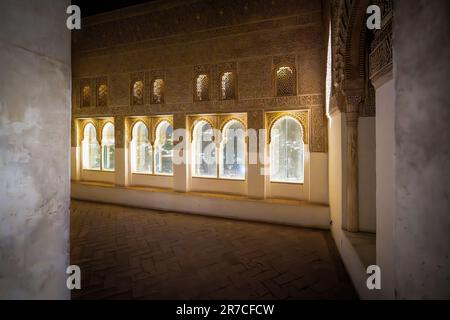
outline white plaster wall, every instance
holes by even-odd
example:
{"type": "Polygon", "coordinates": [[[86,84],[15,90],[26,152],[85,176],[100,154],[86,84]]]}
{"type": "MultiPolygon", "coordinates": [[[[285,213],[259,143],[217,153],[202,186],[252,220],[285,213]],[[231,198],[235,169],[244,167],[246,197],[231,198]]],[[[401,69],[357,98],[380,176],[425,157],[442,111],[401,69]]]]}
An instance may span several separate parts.
{"type": "Polygon", "coordinates": [[[144,186],[160,188],[172,189],[173,187],[173,176],[163,176],[143,174],[137,174],[133,173],[132,175],[131,173],[131,181],[130,185],[139,186],[144,186]]]}
{"type": "Polygon", "coordinates": [[[329,157],[328,153],[311,153],[310,156],[311,161],[310,162],[310,193],[309,200],[314,203],[329,204],[329,178],[328,161],[329,157]]]}
{"type": "Polygon", "coordinates": [[[358,180],[359,212],[359,228],[361,232],[366,232],[375,233],[376,229],[376,158],[375,117],[360,117],[358,124],[358,180]]]}
{"type": "Polygon", "coordinates": [[[450,39],[448,34],[450,27],[450,4],[449,0],[419,1],[414,7],[408,0],[396,0],[394,8],[394,73],[396,94],[395,121],[395,185],[396,197],[394,227],[395,272],[396,294],[397,299],[450,299],[450,152],[450,97],[448,87],[450,80],[450,39]]]}
{"type": "Polygon", "coordinates": [[[344,264],[351,278],[355,288],[360,298],[365,299],[373,299],[377,298],[378,293],[368,290],[366,286],[367,275],[365,274],[366,268],[359,254],[358,254],[346,233],[342,228],[343,224],[343,212],[345,212],[345,192],[346,148],[346,122],[345,115],[336,110],[331,116],[331,120],[329,120],[329,127],[328,131],[329,135],[329,190],[331,225],[332,234],[344,264]]]}
{"type": "Polygon", "coordinates": [[[37,2],[21,0],[1,0],[0,5],[0,183],[0,299],[69,299],[70,294],[66,286],[66,268],[69,263],[69,246],[70,152],[71,77],[70,33],[65,27],[66,9],[70,2],[65,0],[44,0],[37,2]]]}
{"type": "Polygon", "coordinates": [[[84,183],[72,183],[72,197],[76,199],[96,201],[145,208],[188,213],[254,221],[259,221],[324,229],[329,229],[330,220],[328,206],[311,204],[307,203],[302,204],[290,202],[255,200],[234,196],[213,196],[189,193],[184,193],[169,191],[150,191],[137,188],[122,188],[83,184],[84,183]]]}
{"type": "Polygon", "coordinates": [[[376,220],[377,228],[376,249],[376,260],[382,271],[382,294],[385,299],[394,299],[394,273],[393,218],[395,211],[395,156],[394,133],[395,109],[395,93],[394,80],[391,80],[377,88],[376,93],[376,180],[376,220]]]}
{"type": "Polygon", "coordinates": [[[86,170],[82,169],[81,172],[81,180],[84,181],[102,182],[109,183],[114,183],[115,181],[115,172],[104,171],[96,170],[86,170]]]}
{"type": "Polygon", "coordinates": [[[246,195],[247,191],[247,182],[239,180],[231,180],[211,178],[206,178],[192,177],[190,180],[190,191],[205,192],[219,193],[241,195],[246,195]]]}

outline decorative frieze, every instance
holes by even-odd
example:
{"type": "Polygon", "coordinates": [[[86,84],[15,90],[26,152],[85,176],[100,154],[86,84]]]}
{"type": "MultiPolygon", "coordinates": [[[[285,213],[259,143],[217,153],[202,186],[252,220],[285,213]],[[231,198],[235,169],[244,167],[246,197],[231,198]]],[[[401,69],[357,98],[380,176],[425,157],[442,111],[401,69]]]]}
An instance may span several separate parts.
{"type": "Polygon", "coordinates": [[[382,29],[376,31],[374,39],[372,43],[369,61],[369,67],[370,79],[374,83],[383,76],[392,72],[393,51],[392,48],[392,23],[393,17],[392,4],[392,0],[378,0],[376,4],[380,6],[382,13],[382,29]]]}

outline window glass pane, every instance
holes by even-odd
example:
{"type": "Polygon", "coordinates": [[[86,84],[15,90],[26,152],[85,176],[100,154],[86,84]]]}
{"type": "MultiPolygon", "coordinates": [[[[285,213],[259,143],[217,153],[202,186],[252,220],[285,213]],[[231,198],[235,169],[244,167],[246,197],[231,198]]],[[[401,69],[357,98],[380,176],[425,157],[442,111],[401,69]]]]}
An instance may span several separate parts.
{"type": "Polygon", "coordinates": [[[152,173],[152,147],[149,141],[148,136],[148,130],[144,123],[140,122],[134,126],[133,133],[132,150],[133,152],[132,157],[132,161],[134,161],[134,172],[139,173],[152,173]]]}
{"type": "Polygon", "coordinates": [[[220,176],[225,178],[244,179],[245,177],[245,130],[242,124],[237,121],[232,121],[225,126],[222,133],[221,150],[220,176]]]}
{"type": "Polygon", "coordinates": [[[155,142],[155,174],[172,174],[173,172],[172,154],[173,142],[173,128],[168,122],[164,121],[157,127],[156,134],[157,138],[155,142]]]}
{"type": "Polygon", "coordinates": [[[83,163],[83,169],[89,169],[96,170],[100,169],[100,146],[97,140],[95,127],[91,124],[87,124],[84,130],[84,138],[82,143],[83,163]]]}
{"type": "Polygon", "coordinates": [[[194,133],[194,176],[217,177],[216,152],[215,147],[213,140],[213,130],[209,123],[202,121],[195,126],[194,133]]]}
{"type": "Polygon", "coordinates": [[[271,181],[304,183],[304,170],[303,165],[304,159],[303,150],[304,148],[302,136],[302,129],[299,123],[293,119],[287,117],[279,120],[273,125],[271,132],[270,157],[271,175],[271,181]]]}
{"type": "Polygon", "coordinates": [[[114,126],[110,123],[109,123],[104,126],[103,131],[102,137],[103,157],[103,161],[102,166],[103,164],[103,169],[108,170],[114,170],[115,168],[115,147],[114,130],[114,126]]]}

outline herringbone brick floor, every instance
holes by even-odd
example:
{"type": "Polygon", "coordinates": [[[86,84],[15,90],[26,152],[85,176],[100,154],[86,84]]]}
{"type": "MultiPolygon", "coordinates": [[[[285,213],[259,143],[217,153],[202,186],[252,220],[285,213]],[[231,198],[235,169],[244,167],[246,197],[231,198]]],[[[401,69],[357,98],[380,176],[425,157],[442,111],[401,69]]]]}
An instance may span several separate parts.
{"type": "Polygon", "coordinates": [[[72,201],[71,210],[71,264],[80,265],[82,274],[81,282],[82,290],[72,290],[72,299],[355,299],[356,295],[339,257],[329,232],[266,224],[231,220],[132,208],[88,202],[72,201]]]}

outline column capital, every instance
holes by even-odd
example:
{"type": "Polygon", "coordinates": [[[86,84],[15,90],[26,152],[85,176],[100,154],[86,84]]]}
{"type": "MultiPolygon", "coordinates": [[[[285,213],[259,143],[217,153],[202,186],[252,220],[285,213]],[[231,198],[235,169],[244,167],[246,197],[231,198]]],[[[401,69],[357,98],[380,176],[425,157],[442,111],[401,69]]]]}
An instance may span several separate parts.
{"type": "Polygon", "coordinates": [[[357,113],[359,112],[359,108],[362,101],[362,95],[347,95],[346,98],[346,112],[349,113],[357,113]]]}

